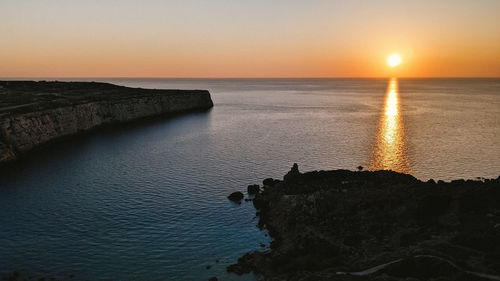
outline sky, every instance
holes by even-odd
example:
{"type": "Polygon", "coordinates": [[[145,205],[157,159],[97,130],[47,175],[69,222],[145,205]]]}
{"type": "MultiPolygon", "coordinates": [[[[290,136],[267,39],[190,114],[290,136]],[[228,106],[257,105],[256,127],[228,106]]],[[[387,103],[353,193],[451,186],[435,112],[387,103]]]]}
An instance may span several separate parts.
{"type": "Polygon", "coordinates": [[[61,0],[0,0],[0,77],[217,77],[410,77],[500,77],[500,0],[440,0],[398,1],[354,0],[348,1],[320,0],[61,0]],[[385,60],[392,53],[400,54],[404,62],[397,67],[390,69],[385,60]]]}

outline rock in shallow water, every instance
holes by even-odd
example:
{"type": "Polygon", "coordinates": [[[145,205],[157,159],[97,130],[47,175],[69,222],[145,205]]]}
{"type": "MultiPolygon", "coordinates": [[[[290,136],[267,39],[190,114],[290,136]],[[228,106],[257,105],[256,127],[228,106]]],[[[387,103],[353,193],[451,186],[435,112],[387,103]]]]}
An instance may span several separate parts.
{"type": "Polygon", "coordinates": [[[236,191],[238,192],[235,192],[231,193],[228,197],[228,199],[234,202],[240,203],[244,196],[242,192],[236,191]]]}

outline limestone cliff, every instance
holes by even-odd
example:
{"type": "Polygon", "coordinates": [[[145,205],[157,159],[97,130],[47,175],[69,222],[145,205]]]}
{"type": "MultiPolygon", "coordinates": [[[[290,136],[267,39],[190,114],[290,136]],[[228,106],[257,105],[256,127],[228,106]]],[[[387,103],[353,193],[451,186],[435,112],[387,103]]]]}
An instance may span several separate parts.
{"type": "Polygon", "coordinates": [[[122,123],[148,117],[163,115],[185,111],[200,110],[211,108],[213,104],[209,92],[202,90],[153,90],[123,87],[105,83],[63,82],[5,81],[0,81],[0,163],[16,159],[20,155],[40,145],[61,137],[71,135],[106,124],[122,123]]]}

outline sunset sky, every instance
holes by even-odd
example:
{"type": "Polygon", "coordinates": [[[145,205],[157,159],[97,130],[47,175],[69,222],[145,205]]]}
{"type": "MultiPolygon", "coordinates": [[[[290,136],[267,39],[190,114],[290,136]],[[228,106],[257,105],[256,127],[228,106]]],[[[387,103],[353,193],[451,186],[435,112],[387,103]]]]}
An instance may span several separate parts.
{"type": "Polygon", "coordinates": [[[500,76],[500,0],[373,1],[271,0],[95,0],[0,0],[0,77],[378,77],[382,76],[421,77],[500,76]],[[391,53],[399,53],[404,62],[400,65],[391,69],[385,61],[391,53]]]}

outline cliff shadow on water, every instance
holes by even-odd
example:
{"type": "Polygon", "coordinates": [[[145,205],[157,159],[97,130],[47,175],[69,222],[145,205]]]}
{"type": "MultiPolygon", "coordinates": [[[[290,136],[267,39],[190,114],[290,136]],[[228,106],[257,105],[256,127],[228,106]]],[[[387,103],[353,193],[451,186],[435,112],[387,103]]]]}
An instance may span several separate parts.
{"type": "Polygon", "coordinates": [[[193,110],[186,112],[177,112],[154,116],[150,116],[124,123],[103,124],[94,128],[91,130],[81,131],[71,135],[64,136],[50,140],[33,148],[27,153],[20,154],[16,156],[15,160],[11,161],[0,162],[0,175],[7,176],[9,173],[18,171],[28,167],[40,165],[45,165],[55,157],[63,157],[77,153],[86,153],[89,146],[96,145],[102,140],[106,140],[113,141],[119,139],[127,141],[122,137],[140,134],[147,134],[149,131],[158,129],[158,127],[167,126],[173,123],[182,125],[185,122],[192,122],[193,119],[203,123],[209,122],[212,108],[206,109],[193,110]]]}

